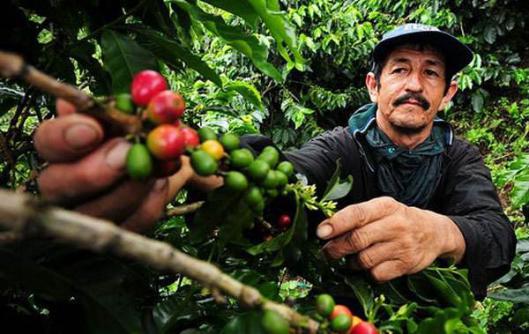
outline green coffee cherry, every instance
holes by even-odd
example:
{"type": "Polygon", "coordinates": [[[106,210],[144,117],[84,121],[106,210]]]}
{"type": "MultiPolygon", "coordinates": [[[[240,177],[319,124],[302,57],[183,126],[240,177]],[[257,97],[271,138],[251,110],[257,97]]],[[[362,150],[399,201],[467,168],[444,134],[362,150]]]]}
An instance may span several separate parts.
{"type": "Polygon", "coordinates": [[[129,150],[127,156],[127,170],[130,177],[134,180],[144,180],[149,177],[152,173],[153,165],[153,161],[148,149],[145,145],[141,144],[134,144],[129,150]]]}
{"type": "Polygon", "coordinates": [[[278,170],[282,172],[289,178],[294,174],[294,168],[293,164],[288,161],[281,161],[277,167],[277,171],[278,170]]]}
{"type": "Polygon", "coordinates": [[[206,152],[201,150],[197,150],[191,154],[191,164],[194,170],[198,175],[203,176],[208,176],[213,174],[217,171],[218,167],[217,161],[210,155],[206,152]]]}
{"type": "Polygon", "coordinates": [[[230,152],[239,148],[240,144],[240,140],[238,136],[234,134],[230,133],[228,133],[223,135],[220,139],[221,144],[223,145],[226,151],[230,152]]]}
{"type": "Polygon", "coordinates": [[[133,112],[134,110],[134,105],[130,94],[122,93],[124,94],[119,94],[115,96],[115,107],[121,111],[129,114],[133,112]]]}
{"type": "Polygon", "coordinates": [[[230,154],[230,165],[232,168],[239,169],[245,168],[249,166],[254,160],[254,159],[253,155],[251,151],[245,148],[241,148],[243,149],[239,149],[233,150],[230,154]]]}
{"type": "Polygon", "coordinates": [[[201,143],[202,142],[204,142],[208,140],[217,140],[217,136],[214,130],[208,127],[205,127],[201,128],[197,131],[199,135],[201,143]]]}
{"type": "Polygon", "coordinates": [[[229,172],[228,172],[224,179],[224,183],[227,188],[231,190],[236,192],[240,192],[246,190],[248,187],[248,181],[245,175],[237,171],[231,171],[229,172]]]}

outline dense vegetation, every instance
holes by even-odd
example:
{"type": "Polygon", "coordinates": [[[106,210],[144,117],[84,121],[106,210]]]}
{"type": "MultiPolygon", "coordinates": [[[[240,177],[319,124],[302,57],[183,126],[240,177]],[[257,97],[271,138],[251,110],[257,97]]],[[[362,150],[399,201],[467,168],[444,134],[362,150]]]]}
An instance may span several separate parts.
{"type": "MultiPolygon", "coordinates": [[[[476,51],[472,64],[457,78],[461,91],[450,108],[441,116],[453,123],[456,133],[480,147],[520,241],[511,272],[490,286],[489,298],[475,304],[461,269],[433,267],[422,273],[380,286],[361,274],[352,275],[339,265],[324,264],[318,256],[318,242],[312,238],[312,226],[299,201],[311,201],[313,193],[307,192],[281,209],[295,214],[294,230],[268,242],[248,244],[253,237],[242,236],[233,243],[233,225],[240,233],[240,217],[226,216],[229,205],[214,205],[223,201],[222,193],[193,220],[180,217],[161,220],[151,237],[166,241],[192,255],[217,263],[235,278],[257,287],[269,298],[290,303],[302,311],[311,312],[313,295],[326,291],[350,303],[354,310],[387,331],[431,333],[521,333],[529,329],[529,231],[526,226],[529,219],[529,61],[528,2],[520,0],[479,1],[445,0],[359,0],[355,1],[297,0],[193,1],[189,0],[51,1],[9,0],[0,12],[1,48],[20,52],[34,65],[64,81],[72,83],[99,97],[127,91],[132,75],[143,68],[159,69],[187,100],[186,123],[193,125],[208,125],[222,132],[266,134],[282,149],[298,146],[325,129],[344,124],[351,112],[368,101],[363,82],[369,67],[369,54],[384,31],[404,22],[422,22],[452,32],[476,51]],[[211,239],[206,232],[220,217],[227,217],[218,238],[211,239]]],[[[142,265],[103,255],[98,256],[37,238],[0,247],[0,318],[23,331],[108,333],[129,332],[195,332],[258,333],[254,312],[248,312],[231,301],[226,305],[217,305],[209,292],[184,277],[154,272],[142,265]]],[[[6,188],[36,192],[35,178],[42,165],[32,146],[31,136],[38,123],[54,116],[54,99],[16,81],[0,81],[0,184],[6,188]]],[[[185,200],[185,193],[174,201],[174,206],[185,200]]]]}

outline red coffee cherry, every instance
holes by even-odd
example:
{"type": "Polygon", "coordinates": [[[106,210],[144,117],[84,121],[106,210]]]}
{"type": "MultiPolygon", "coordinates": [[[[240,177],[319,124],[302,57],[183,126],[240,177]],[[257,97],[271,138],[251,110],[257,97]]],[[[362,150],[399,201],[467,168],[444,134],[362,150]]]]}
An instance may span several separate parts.
{"type": "Polygon", "coordinates": [[[167,85],[166,81],[163,76],[159,73],[155,71],[151,70],[145,70],[136,74],[133,79],[131,86],[131,91],[132,99],[135,104],[139,106],[146,106],[154,96],[163,91],[167,89],[167,85]]]}
{"type": "Polygon", "coordinates": [[[291,217],[287,214],[284,214],[280,215],[277,221],[277,224],[279,228],[285,229],[289,227],[292,223],[291,217]]]}
{"type": "Polygon", "coordinates": [[[174,125],[166,124],[158,126],[147,135],[147,146],[152,154],[157,158],[161,160],[171,160],[179,158],[185,149],[185,138],[180,129],[174,125]]]}
{"type": "Polygon", "coordinates": [[[197,132],[193,129],[189,127],[185,127],[180,129],[185,138],[185,146],[188,147],[193,148],[199,145],[200,143],[200,138],[197,132]]]}
{"type": "Polygon", "coordinates": [[[152,98],[148,104],[146,113],[149,120],[156,124],[168,124],[173,123],[184,114],[185,106],[185,102],[183,98],[180,94],[167,90],[166,90],[159,93],[152,98]]]}

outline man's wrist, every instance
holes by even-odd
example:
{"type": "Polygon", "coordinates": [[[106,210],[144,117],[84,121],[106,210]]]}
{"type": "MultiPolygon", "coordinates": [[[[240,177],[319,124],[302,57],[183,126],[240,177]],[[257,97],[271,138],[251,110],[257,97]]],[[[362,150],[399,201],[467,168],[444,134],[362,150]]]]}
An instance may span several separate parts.
{"type": "Polygon", "coordinates": [[[438,236],[441,240],[441,248],[438,257],[441,258],[448,258],[453,259],[455,263],[459,263],[463,258],[466,248],[465,240],[461,232],[457,226],[449,217],[435,213],[434,213],[437,217],[439,223],[438,226],[443,226],[439,230],[439,234],[438,236]]]}

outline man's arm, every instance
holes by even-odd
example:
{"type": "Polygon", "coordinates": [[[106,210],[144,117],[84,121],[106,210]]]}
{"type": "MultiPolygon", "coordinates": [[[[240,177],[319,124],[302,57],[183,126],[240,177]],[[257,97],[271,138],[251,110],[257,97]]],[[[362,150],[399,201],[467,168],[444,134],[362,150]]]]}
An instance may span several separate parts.
{"type": "Polygon", "coordinates": [[[446,193],[443,194],[442,206],[440,210],[452,220],[458,226],[464,237],[466,245],[466,251],[461,264],[469,269],[469,279],[477,297],[482,298],[486,296],[487,285],[504,274],[508,271],[515,254],[516,239],[513,227],[504,213],[491,178],[489,170],[485,166],[477,148],[463,142],[463,149],[459,150],[452,155],[449,170],[453,171],[447,177],[446,193]]]}

